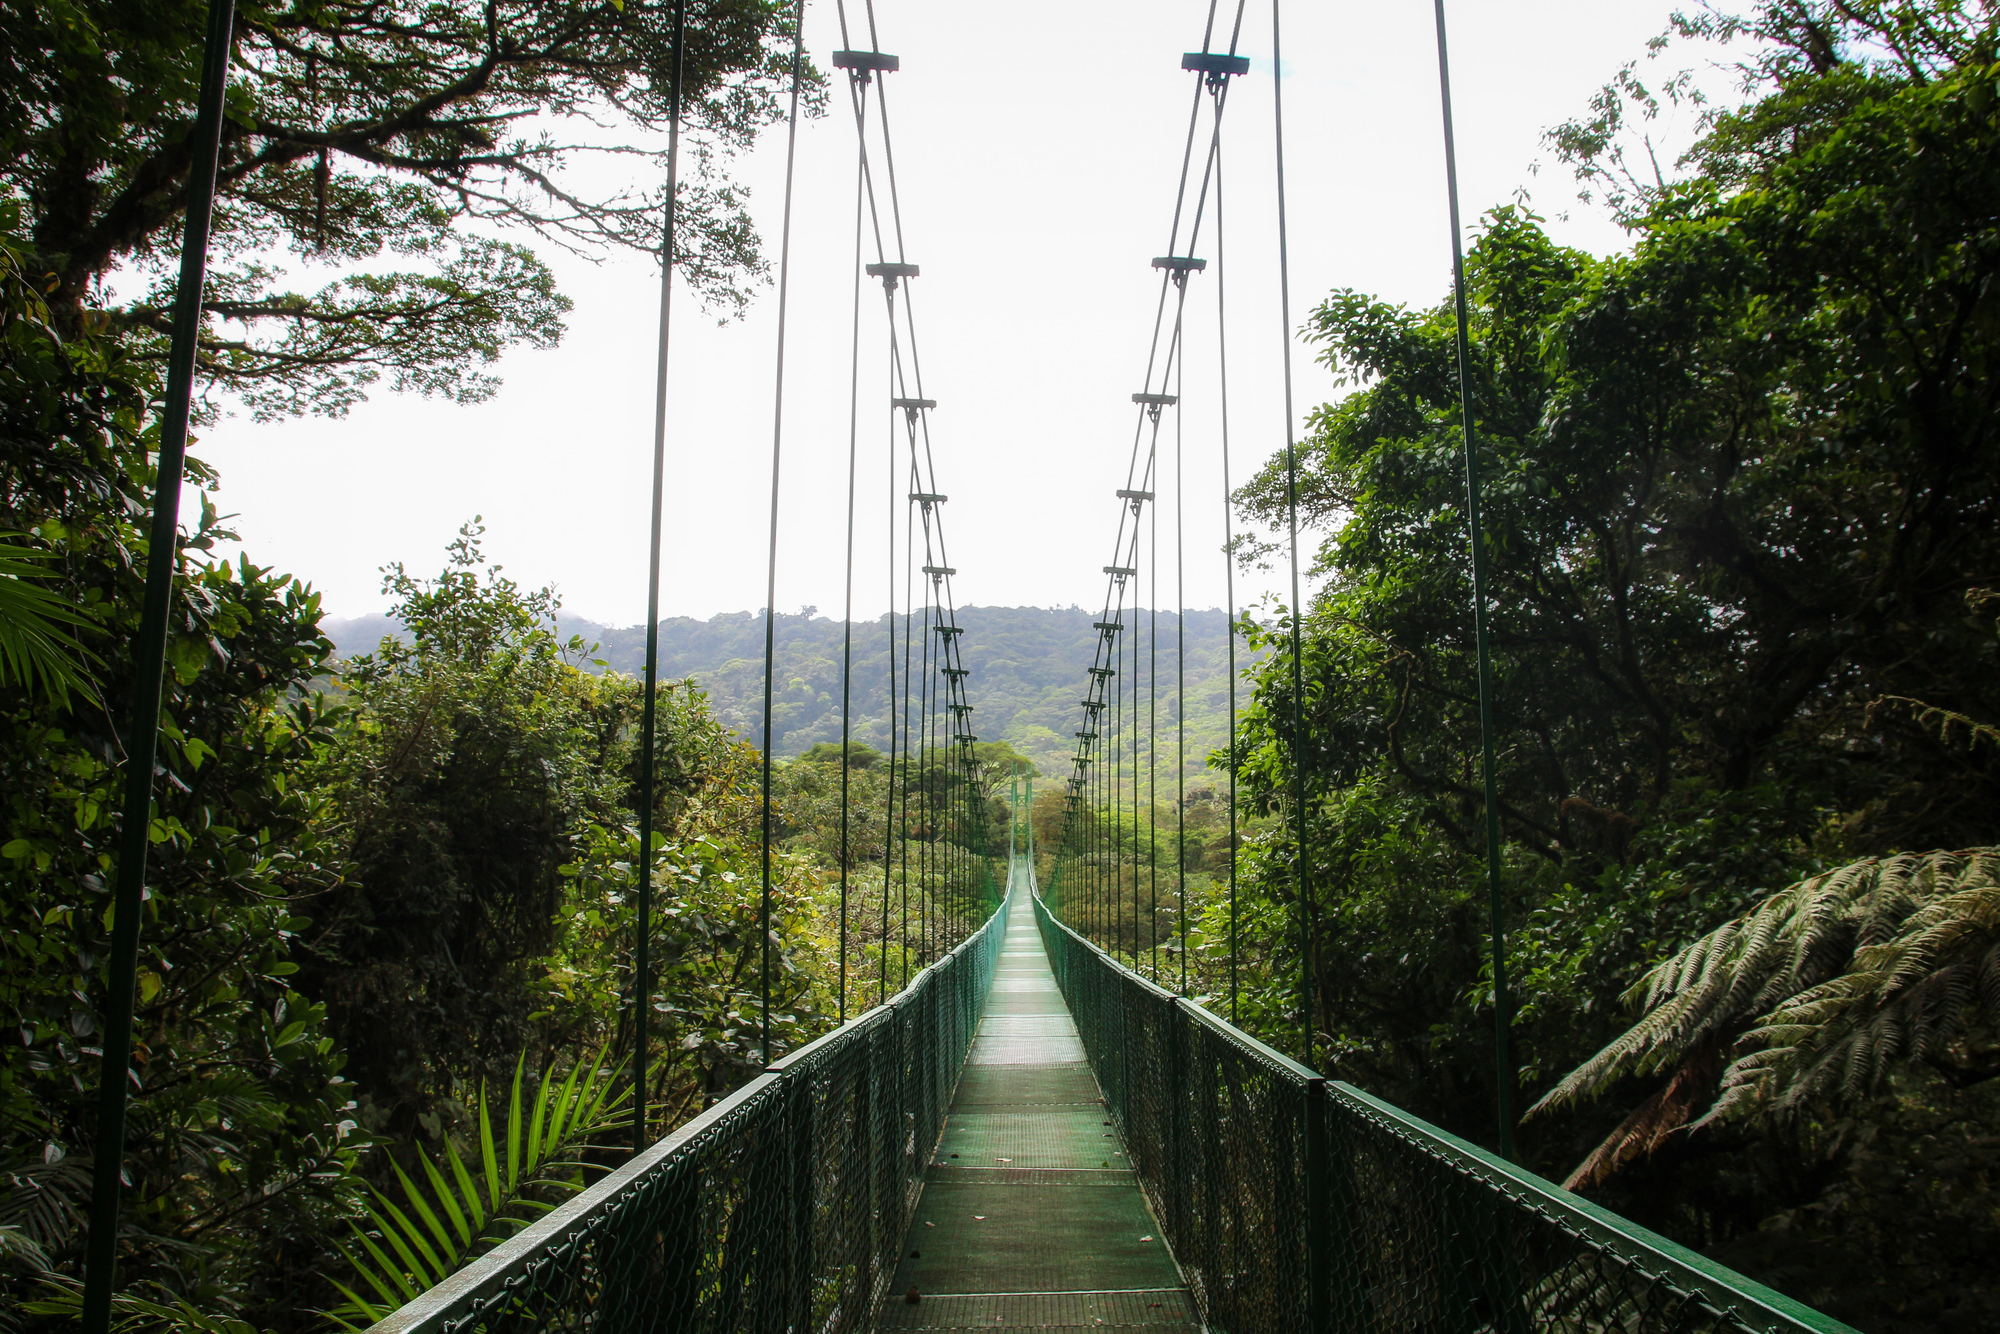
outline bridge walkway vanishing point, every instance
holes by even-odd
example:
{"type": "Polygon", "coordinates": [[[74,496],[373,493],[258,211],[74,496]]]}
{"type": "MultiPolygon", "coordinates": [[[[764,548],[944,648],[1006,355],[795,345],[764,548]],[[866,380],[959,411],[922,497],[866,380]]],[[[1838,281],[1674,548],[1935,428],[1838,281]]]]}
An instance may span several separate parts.
{"type": "Polygon", "coordinates": [[[892,1282],[877,1315],[876,1328],[906,1330],[1157,1327],[1161,1334],[1202,1329],[1193,1300],[1140,1189],[1053,974],[1036,922],[1025,863],[1012,868],[1010,909],[995,977],[892,1282]]]}
{"type": "Polygon", "coordinates": [[[881,1004],[801,1048],[500,1244],[381,1314],[369,1334],[872,1334],[872,1330],[1092,1330],[1118,1325],[1164,1334],[1850,1334],[1853,1330],[1338,1080],[1327,1080],[1184,998],[1139,977],[1066,925],[1040,896],[1026,858],[1013,860],[1004,909],[881,1004]]]}

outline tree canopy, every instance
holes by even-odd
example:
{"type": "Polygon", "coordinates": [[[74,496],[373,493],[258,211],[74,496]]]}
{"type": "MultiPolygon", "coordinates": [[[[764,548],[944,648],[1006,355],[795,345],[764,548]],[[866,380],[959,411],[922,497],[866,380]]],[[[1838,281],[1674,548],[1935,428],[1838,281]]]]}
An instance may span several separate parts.
{"type": "MultiPolygon", "coordinates": [[[[1990,1161],[1990,1144],[1936,1128],[1984,1116],[1997,1063],[1982,985],[2000,749],[1971,740],[2000,717],[2000,648],[1987,607],[1999,577],[2000,109],[1991,5],[1787,1],[1676,20],[1681,37],[1743,39],[1741,105],[1703,105],[1700,141],[1654,174],[1639,139],[1667,99],[1695,100],[1688,82],[1646,83],[1634,65],[1552,143],[1631,230],[1629,251],[1601,257],[1561,246],[1524,206],[1489,213],[1467,258],[1474,410],[1489,583],[1515,1039],[1529,1099],[1570,1076],[1521,1141],[1540,1169],[1594,1183],[1617,1208],[1761,1273],[1800,1262],[1814,1303],[1874,1326],[1888,1291],[1952,1293],[1925,1310],[1973,1312],[1987,1298],[1958,1238],[1983,1205],[1944,1203],[1925,1174],[1894,1190],[1862,1188],[1885,1159],[1860,1147],[1944,1134],[1959,1165],[1990,1161]],[[1763,1105],[1788,1107],[1788,1120],[1735,1115],[1763,1105]],[[1649,1011],[1628,1034],[1627,994],[1649,1011]]],[[[1244,794],[1261,818],[1246,854],[1247,1013],[1276,1038],[1310,1021],[1336,1073],[1474,1138],[1490,1134],[1492,991],[1481,880],[1477,699],[1452,300],[1414,309],[1339,290],[1314,309],[1305,328],[1346,392],[1311,415],[1299,487],[1325,589],[1303,613],[1305,812],[1291,810],[1289,617],[1248,631],[1268,651],[1241,737],[1244,794]],[[1298,1014],[1292,870],[1307,855],[1316,1012],[1298,1014]]],[[[1266,523],[1283,518],[1283,460],[1272,460],[1240,497],[1266,523]]]]}
{"type": "MultiPolygon", "coordinates": [[[[554,344],[569,305],[530,243],[547,242],[587,254],[660,248],[672,76],[670,5],[663,0],[518,0],[468,8],[408,3],[268,4],[237,4],[199,380],[264,415],[344,412],[374,384],[473,402],[496,388],[488,368],[508,346],[554,344]],[[317,288],[299,289],[287,267],[325,272],[317,288]]],[[[0,190],[21,206],[24,237],[62,330],[96,319],[125,332],[137,357],[164,358],[201,54],[202,0],[91,0],[54,6],[8,2],[0,18],[0,190]]],[[[727,162],[782,112],[790,8],[773,0],[715,0],[690,7],[684,71],[688,150],[675,238],[678,272],[711,305],[739,309],[765,264],[727,162]]]]}

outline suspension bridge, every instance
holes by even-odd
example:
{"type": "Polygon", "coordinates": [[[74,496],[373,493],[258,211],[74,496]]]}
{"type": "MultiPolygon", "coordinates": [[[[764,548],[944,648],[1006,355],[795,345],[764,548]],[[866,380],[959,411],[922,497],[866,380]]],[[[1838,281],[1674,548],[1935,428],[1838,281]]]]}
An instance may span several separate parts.
{"type": "MultiPolygon", "coordinates": [[[[839,1027],[789,1053],[772,1045],[770,999],[772,618],[767,616],[763,727],[764,1073],[661,1136],[646,1118],[651,873],[637,877],[635,1127],[630,1158],[583,1192],[382,1318],[375,1334],[575,1330],[691,1334],[1123,1327],[1252,1332],[1837,1331],[1847,1327],[1555,1186],[1512,1163],[1509,1052],[1473,410],[1464,405],[1467,529],[1474,576],[1499,1070],[1494,1152],[1452,1136],[1315,1069],[1304,854],[1291,856],[1300,911],[1299,1043],[1290,1056],[1237,1028],[1235,803],[1230,792],[1227,983],[1211,1001],[1191,995],[1184,823],[1161,899],[1160,766],[1185,820],[1185,645],[1140,606],[1183,586],[1181,418],[1190,294],[1208,282],[1225,323],[1223,121],[1252,63],[1237,52],[1247,10],[1210,14],[1183,61],[1191,102],[1150,332],[1129,449],[1105,480],[1110,539],[1093,658],[1078,665],[1077,740],[1052,839],[1037,838],[1032,786],[1013,784],[1004,864],[979,793],[973,701],[944,530],[949,498],[933,447],[912,296],[922,272],[906,249],[886,91],[899,66],[868,10],[864,34],[839,7],[840,47],[829,56],[856,127],[855,364],[864,306],[880,296],[891,376],[884,404],[895,443],[884,488],[904,524],[889,540],[891,718],[888,810],[856,810],[842,765],[839,1027]],[[887,820],[883,865],[857,870],[848,845],[857,820],[887,820]],[[850,931],[873,941],[873,973],[850,976],[850,931]],[[878,876],[872,924],[849,897],[863,875],[878,876]],[[1173,496],[1168,561],[1160,556],[1162,493],[1173,496]]],[[[155,550],[172,547],[231,18],[225,0],[214,5],[162,447],[155,550]]],[[[642,782],[652,783],[676,177],[670,170],[661,291],[642,782]]],[[[127,1050],[152,764],[135,753],[114,943],[108,1062],[127,1050]]],[[[1270,79],[1276,154],[1292,602],[1300,606],[1281,85],[1270,79]]],[[[778,289],[768,592],[774,606],[792,220],[789,173],[778,289]]],[[[119,1163],[101,1154],[85,1327],[108,1320],[119,1163]]],[[[1437,33],[1458,307],[1460,384],[1469,377],[1442,0],[1437,33]]],[[[850,413],[845,680],[853,674],[856,462],[865,398],[857,383],[850,413]]],[[[802,0],[793,14],[790,121],[794,154],[807,41],[802,0]]],[[[157,711],[164,594],[138,648],[157,711]]],[[[1289,616],[1293,776],[1299,782],[1300,626],[1289,616]]],[[[1217,338],[1224,504],[1228,513],[1228,342],[1217,338]]],[[[125,1081],[107,1067],[102,1122],[112,1143],[122,1134],[125,1081]]],[[[640,847],[652,847],[650,786],[640,792],[640,847]]],[[[1273,72],[1281,68],[1280,5],[1269,17],[1273,72]]],[[[1304,800],[1297,786],[1286,818],[1296,848],[1304,800]]],[[[1230,756],[1235,756],[1236,662],[1230,658],[1230,756]]],[[[851,680],[842,704],[844,759],[853,721],[851,680]]],[[[675,6],[675,69],[687,33],[675,6]]]]}

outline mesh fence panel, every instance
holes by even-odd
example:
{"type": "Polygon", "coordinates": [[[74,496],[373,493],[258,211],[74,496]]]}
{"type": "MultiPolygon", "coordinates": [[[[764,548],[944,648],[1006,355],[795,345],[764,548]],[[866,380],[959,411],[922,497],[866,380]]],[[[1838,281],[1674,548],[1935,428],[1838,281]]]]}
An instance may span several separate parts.
{"type": "Polygon", "coordinates": [[[791,1055],[611,1175],[371,1328],[371,1334],[507,1334],[517,1331],[594,1331],[600,1334],[783,1334],[784,1330],[829,1334],[867,1328],[883,1286],[888,1283],[959,1073],[984,1008],[1004,930],[1005,902],[980,930],[888,1002],[791,1055]]]}
{"type": "Polygon", "coordinates": [[[1448,1334],[1727,1334],[1852,1331],[1847,1327],[1346,1085],[1329,1081],[1128,970],[1055,919],[1038,897],[1034,908],[1053,969],[1134,1167],[1210,1329],[1236,1334],[1312,1331],[1448,1334]]]}

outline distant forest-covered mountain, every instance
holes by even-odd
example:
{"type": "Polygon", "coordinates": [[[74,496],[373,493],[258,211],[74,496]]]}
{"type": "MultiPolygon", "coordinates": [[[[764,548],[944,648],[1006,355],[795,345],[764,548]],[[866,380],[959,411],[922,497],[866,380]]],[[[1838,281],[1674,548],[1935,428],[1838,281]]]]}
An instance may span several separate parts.
{"type": "MultiPolygon", "coordinates": [[[[1005,740],[1032,759],[1045,777],[1066,776],[1096,632],[1094,611],[1028,607],[967,607],[958,611],[975,730],[982,740],[1005,740]]],[[[660,623],[661,679],[692,678],[709,694],[719,718],[753,743],[761,736],[763,616],[741,611],[707,619],[669,618],[660,623]]],[[[825,616],[780,613],[776,624],[777,675],[773,714],[776,754],[788,757],[840,736],[842,624],[825,616]]],[[[1225,613],[1211,608],[1187,613],[1185,648],[1186,754],[1189,773],[1203,772],[1210,752],[1227,743],[1228,639],[1225,613]]],[[[881,749],[887,745],[889,630],[887,617],[854,625],[853,739],[881,749]]],[[[1176,614],[1126,611],[1125,619],[1144,657],[1157,624],[1159,774],[1170,778],[1174,763],[1177,665],[1176,614]]],[[[644,626],[612,627],[565,617],[559,629],[599,645],[597,655],[614,670],[637,675],[643,667],[644,626]]],[[[398,627],[385,616],[325,621],[323,628],[345,655],[365,652],[398,627]]],[[[1252,658],[1238,643],[1238,669],[1248,668],[1252,658]]],[[[1138,674],[1142,683],[1153,674],[1150,662],[1138,674]]]]}

